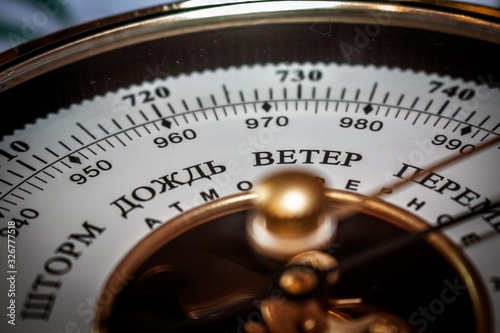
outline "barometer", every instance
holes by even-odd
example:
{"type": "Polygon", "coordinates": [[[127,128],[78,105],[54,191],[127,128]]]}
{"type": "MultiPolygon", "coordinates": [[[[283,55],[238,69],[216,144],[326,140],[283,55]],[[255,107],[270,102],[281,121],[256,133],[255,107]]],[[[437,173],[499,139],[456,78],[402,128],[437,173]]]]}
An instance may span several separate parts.
{"type": "Polygon", "coordinates": [[[500,173],[500,12],[495,9],[455,2],[413,1],[246,1],[217,2],[189,1],[129,13],[75,28],[20,46],[1,55],[0,76],[0,247],[2,332],[78,333],[157,332],[498,332],[500,328],[500,173]]]}

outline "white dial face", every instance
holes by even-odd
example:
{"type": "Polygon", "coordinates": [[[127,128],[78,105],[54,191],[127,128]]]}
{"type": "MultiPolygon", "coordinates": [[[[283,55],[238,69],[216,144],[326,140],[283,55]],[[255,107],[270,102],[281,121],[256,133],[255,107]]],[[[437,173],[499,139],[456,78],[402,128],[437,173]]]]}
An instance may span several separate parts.
{"type": "MultiPolygon", "coordinates": [[[[181,213],[211,200],[248,190],[264,176],[279,170],[305,169],[324,179],[328,187],[365,194],[375,193],[394,182],[421,172],[421,177],[405,188],[384,196],[385,200],[423,218],[431,225],[455,215],[479,209],[499,198],[499,144],[473,155],[474,147],[500,134],[500,91],[472,83],[425,73],[394,69],[317,63],[260,65],[191,73],[134,86],[88,100],[28,125],[0,142],[0,185],[1,269],[5,277],[1,283],[1,308],[9,314],[9,306],[15,307],[14,316],[5,316],[0,322],[2,332],[89,332],[101,289],[120,260],[141,240],[160,226],[181,213]],[[430,172],[428,166],[454,155],[463,155],[462,159],[450,166],[430,172]]],[[[500,327],[500,304],[499,279],[500,244],[498,211],[493,209],[444,232],[466,255],[478,272],[487,295],[495,328],[500,327]]],[[[416,330],[422,329],[429,318],[418,310],[425,305],[417,304],[410,322],[416,330]]],[[[426,315],[438,316],[436,308],[426,315]]]]}

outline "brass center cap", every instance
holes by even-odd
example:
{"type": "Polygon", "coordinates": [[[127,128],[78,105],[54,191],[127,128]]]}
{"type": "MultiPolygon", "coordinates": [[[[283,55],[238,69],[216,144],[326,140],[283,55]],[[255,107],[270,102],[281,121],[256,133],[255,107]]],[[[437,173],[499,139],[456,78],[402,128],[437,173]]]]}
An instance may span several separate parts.
{"type": "Polygon", "coordinates": [[[257,208],[259,212],[265,219],[267,229],[271,232],[277,233],[284,236],[291,235],[289,236],[298,235],[310,232],[318,228],[320,217],[323,214],[325,202],[324,189],[322,185],[316,177],[302,172],[285,172],[268,178],[263,181],[256,190],[257,196],[257,208]]]}

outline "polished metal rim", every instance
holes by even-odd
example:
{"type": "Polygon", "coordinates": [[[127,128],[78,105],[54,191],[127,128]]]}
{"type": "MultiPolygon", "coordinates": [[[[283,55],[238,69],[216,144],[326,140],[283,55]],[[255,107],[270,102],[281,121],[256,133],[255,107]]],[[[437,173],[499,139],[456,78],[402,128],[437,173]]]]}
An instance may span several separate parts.
{"type": "MultiPolygon", "coordinates": [[[[174,6],[145,11],[117,17],[116,21],[122,20],[123,24],[116,26],[117,22],[113,22],[107,30],[98,29],[79,38],[77,34],[66,43],[41,53],[34,52],[32,57],[8,67],[9,63],[5,64],[0,75],[0,92],[4,91],[35,77],[68,64],[115,49],[156,39],[203,31],[243,26],[274,24],[292,24],[313,22],[322,23],[340,23],[386,25],[442,32],[485,41],[500,45],[500,23],[488,20],[498,16],[485,16],[481,18],[464,15],[462,11],[457,13],[442,11],[453,7],[423,8],[415,6],[413,2],[357,2],[335,1],[267,1],[232,4],[219,7],[193,8],[181,10],[187,6],[174,6]],[[139,16],[148,18],[135,21],[139,16]]],[[[489,11],[493,14],[500,16],[500,11],[489,11]]],[[[474,7],[476,15],[482,7],[474,7]]]]}

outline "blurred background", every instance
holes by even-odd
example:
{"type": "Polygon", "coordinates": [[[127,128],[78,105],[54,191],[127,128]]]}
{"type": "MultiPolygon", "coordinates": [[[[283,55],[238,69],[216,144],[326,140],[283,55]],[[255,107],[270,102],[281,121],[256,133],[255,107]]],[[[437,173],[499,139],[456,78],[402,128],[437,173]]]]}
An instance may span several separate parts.
{"type": "Polygon", "coordinates": [[[106,17],[144,8],[175,2],[174,0],[116,0],[112,1],[104,0],[0,0],[0,53],[8,49],[30,40],[73,26],[100,19],[106,17]]]}
{"type": "MultiPolygon", "coordinates": [[[[113,1],[99,0],[0,0],[0,53],[20,44],[54,32],[69,27],[130,11],[168,3],[175,2],[175,0],[117,0],[113,1]]],[[[500,8],[500,0],[472,0],[471,2],[491,7],[500,8]]]]}

